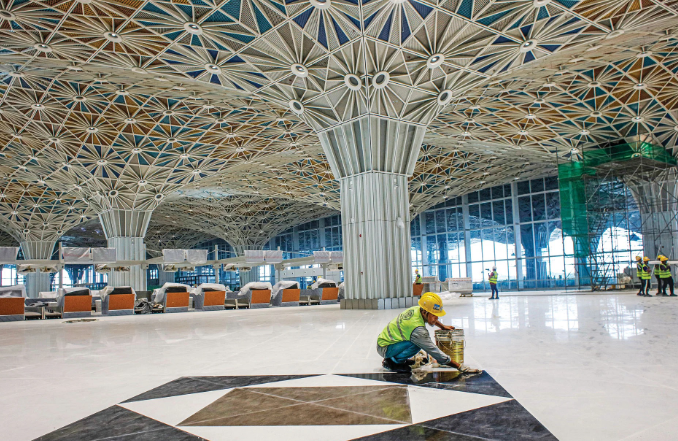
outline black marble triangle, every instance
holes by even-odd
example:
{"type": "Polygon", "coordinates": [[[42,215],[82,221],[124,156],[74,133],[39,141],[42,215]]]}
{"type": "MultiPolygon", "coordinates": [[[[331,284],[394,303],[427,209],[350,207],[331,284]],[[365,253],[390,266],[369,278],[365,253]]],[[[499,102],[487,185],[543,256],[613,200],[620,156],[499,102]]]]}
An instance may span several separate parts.
{"type": "Polygon", "coordinates": [[[157,387],[134,397],[124,401],[124,403],[138,401],[196,393],[253,385],[317,376],[318,375],[280,375],[276,376],[214,376],[182,377],[157,387]]]}
{"type": "Polygon", "coordinates": [[[480,394],[512,398],[510,394],[495,380],[486,372],[479,374],[462,374],[457,371],[450,371],[448,372],[433,372],[426,374],[422,374],[415,373],[411,375],[391,373],[351,374],[340,374],[343,376],[388,382],[392,383],[412,385],[480,394]]]}
{"type": "Polygon", "coordinates": [[[73,423],[43,436],[39,437],[36,441],[62,441],[83,440],[94,441],[98,440],[115,441],[158,441],[162,440],[181,441],[199,441],[201,438],[155,420],[115,405],[73,423]]]}
{"type": "Polygon", "coordinates": [[[487,440],[475,437],[448,432],[417,425],[412,425],[401,428],[355,439],[351,441],[487,441],[487,440]]]}
{"type": "Polygon", "coordinates": [[[515,399],[505,402],[424,422],[419,423],[420,426],[472,437],[495,440],[547,441],[558,440],[555,436],[521,405],[515,399]]]}

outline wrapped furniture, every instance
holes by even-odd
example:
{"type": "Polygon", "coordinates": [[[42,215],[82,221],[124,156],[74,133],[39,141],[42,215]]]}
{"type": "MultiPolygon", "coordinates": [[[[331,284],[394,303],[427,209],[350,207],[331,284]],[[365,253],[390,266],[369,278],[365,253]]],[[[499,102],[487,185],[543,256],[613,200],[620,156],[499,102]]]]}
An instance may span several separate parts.
{"type": "Polygon", "coordinates": [[[282,281],[277,283],[273,287],[271,295],[271,306],[299,306],[300,296],[301,291],[300,291],[298,283],[293,281],[282,281]]]}
{"type": "Polygon", "coordinates": [[[301,294],[301,303],[310,305],[315,304],[333,304],[338,303],[339,295],[339,289],[336,282],[331,280],[319,278],[312,286],[310,290],[304,290],[301,294]]]}
{"type": "Polygon", "coordinates": [[[59,291],[55,309],[48,315],[53,316],[59,316],[62,318],[69,318],[90,317],[92,309],[92,296],[88,288],[80,287],[75,288],[64,288],[59,291]]]}
{"type": "Polygon", "coordinates": [[[11,321],[23,321],[25,318],[25,306],[26,290],[24,285],[13,285],[15,286],[4,287],[0,287],[0,322],[11,321]]]}
{"type": "Polygon", "coordinates": [[[189,291],[190,287],[187,285],[167,282],[160,288],[154,290],[152,302],[161,305],[158,312],[172,313],[179,312],[187,312],[189,305],[189,291]]]}
{"type": "Polygon", "coordinates": [[[225,309],[225,304],[227,288],[223,284],[203,283],[193,290],[194,308],[198,310],[206,311],[223,310],[225,309]]]}
{"type": "Polygon", "coordinates": [[[228,294],[226,301],[226,306],[238,308],[244,306],[251,308],[261,308],[270,307],[272,286],[267,282],[250,282],[243,287],[238,294],[228,294]]]}
{"type": "Polygon", "coordinates": [[[102,314],[111,316],[124,315],[133,315],[136,299],[136,293],[130,286],[118,287],[114,287],[108,286],[98,293],[101,297],[102,305],[102,314]]]}

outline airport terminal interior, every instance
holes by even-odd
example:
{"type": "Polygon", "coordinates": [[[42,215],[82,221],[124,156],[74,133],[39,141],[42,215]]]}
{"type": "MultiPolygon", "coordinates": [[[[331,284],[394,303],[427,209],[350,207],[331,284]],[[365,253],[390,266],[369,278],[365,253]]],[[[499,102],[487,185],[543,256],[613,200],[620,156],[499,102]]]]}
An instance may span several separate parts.
{"type": "Polygon", "coordinates": [[[0,438],[4,440],[419,441],[548,440],[677,440],[678,300],[673,276],[678,259],[678,0],[0,0],[0,438]]]}

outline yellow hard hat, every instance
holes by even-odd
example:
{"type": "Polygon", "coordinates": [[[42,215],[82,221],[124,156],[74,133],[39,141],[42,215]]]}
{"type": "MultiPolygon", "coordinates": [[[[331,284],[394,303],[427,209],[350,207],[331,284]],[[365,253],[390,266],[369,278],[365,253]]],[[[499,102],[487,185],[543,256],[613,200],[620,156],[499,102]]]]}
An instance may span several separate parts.
{"type": "Polygon", "coordinates": [[[646,256],[642,259],[646,262],[650,260],[650,258],[646,256]]]}
{"type": "Polygon", "coordinates": [[[641,259],[641,256],[636,256],[636,260],[639,261],[641,261],[642,257],[641,259]]]}
{"type": "Polygon", "coordinates": [[[422,295],[418,302],[419,306],[427,312],[439,317],[446,315],[446,312],[443,310],[441,298],[436,294],[431,292],[427,292],[422,295]]]}
{"type": "Polygon", "coordinates": [[[419,270],[417,269],[415,269],[415,273],[419,273],[419,270]]]}
{"type": "Polygon", "coordinates": [[[666,261],[669,259],[665,256],[661,255],[660,257],[659,255],[659,260],[662,261],[666,261]]]}

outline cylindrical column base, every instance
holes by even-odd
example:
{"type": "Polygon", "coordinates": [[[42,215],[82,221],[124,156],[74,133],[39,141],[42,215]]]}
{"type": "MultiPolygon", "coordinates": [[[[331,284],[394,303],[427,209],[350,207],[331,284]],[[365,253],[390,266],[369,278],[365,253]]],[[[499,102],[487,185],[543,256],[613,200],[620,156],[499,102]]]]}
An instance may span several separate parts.
{"type": "MultiPolygon", "coordinates": [[[[117,249],[117,261],[138,261],[145,260],[146,256],[146,248],[142,237],[114,237],[108,239],[108,246],[117,249]]],[[[147,270],[143,269],[138,265],[130,267],[130,271],[111,271],[109,276],[108,285],[115,287],[126,286],[130,286],[136,290],[146,290],[147,284],[147,270]]]]}
{"type": "Polygon", "coordinates": [[[252,267],[251,271],[239,271],[240,282],[242,287],[251,282],[259,282],[259,267],[252,267]]]}
{"type": "Polygon", "coordinates": [[[344,249],[345,296],[353,308],[378,309],[373,307],[372,302],[353,302],[349,300],[405,299],[413,295],[411,277],[409,196],[407,177],[403,175],[379,172],[368,172],[341,179],[341,203],[344,249]]]}
{"type": "Polygon", "coordinates": [[[666,256],[673,260],[678,256],[678,223],[675,212],[663,211],[664,212],[641,213],[644,254],[652,259],[661,254],[666,256]]]}
{"type": "Polygon", "coordinates": [[[49,273],[32,273],[26,275],[26,293],[28,298],[38,298],[40,292],[45,292],[50,291],[51,277],[49,273]]]}

